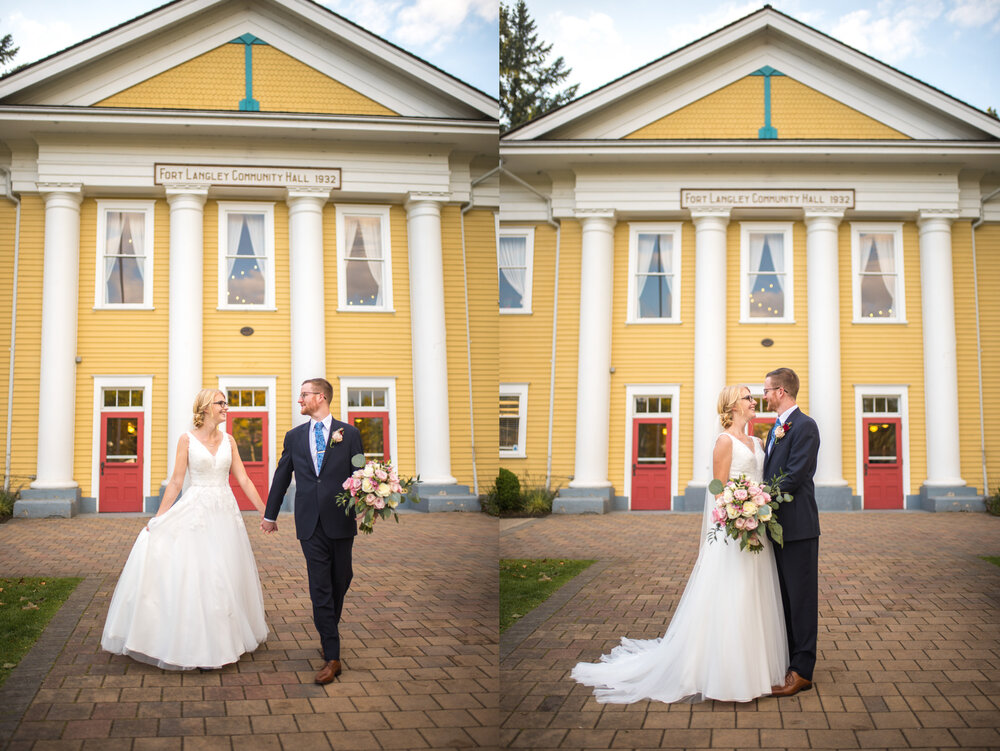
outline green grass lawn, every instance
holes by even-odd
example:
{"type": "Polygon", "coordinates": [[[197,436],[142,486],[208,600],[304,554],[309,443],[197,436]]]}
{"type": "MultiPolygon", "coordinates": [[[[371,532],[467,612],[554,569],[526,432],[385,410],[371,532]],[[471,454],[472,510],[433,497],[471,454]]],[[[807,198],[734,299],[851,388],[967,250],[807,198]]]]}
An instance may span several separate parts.
{"type": "Polygon", "coordinates": [[[1000,556],[981,556],[982,559],[987,561],[995,565],[1000,566],[1000,556]]]}
{"type": "Polygon", "coordinates": [[[502,632],[544,601],[563,585],[592,564],[593,560],[547,559],[536,560],[516,559],[503,559],[499,561],[500,569],[500,631],[502,632]]]}
{"type": "Polygon", "coordinates": [[[74,578],[0,578],[0,633],[3,637],[0,641],[0,685],[2,685],[12,670],[34,644],[52,617],[58,610],[82,579],[74,578]]]}

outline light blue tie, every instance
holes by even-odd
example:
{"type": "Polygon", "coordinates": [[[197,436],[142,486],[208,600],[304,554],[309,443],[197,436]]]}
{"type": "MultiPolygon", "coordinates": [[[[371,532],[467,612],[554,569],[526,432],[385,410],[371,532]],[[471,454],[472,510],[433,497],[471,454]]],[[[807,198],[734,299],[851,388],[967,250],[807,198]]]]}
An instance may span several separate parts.
{"type": "Polygon", "coordinates": [[[781,425],[780,419],[776,419],[772,426],[771,430],[768,437],[768,443],[766,449],[766,453],[769,454],[773,447],[775,440],[775,432],[777,428],[781,425]]]}
{"type": "Polygon", "coordinates": [[[315,422],[314,434],[317,457],[317,472],[321,469],[323,463],[325,451],[325,441],[323,428],[323,424],[320,422],[315,422]]]}

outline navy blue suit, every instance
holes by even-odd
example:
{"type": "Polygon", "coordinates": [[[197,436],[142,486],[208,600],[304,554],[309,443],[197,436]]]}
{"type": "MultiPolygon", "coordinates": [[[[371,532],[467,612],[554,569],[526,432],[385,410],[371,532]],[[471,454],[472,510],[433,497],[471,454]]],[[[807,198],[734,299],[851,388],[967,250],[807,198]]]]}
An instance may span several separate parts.
{"type": "Polygon", "coordinates": [[[363,452],[360,432],[351,425],[332,419],[324,460],[317,476],[310,449],[310,443],[313,439],[309,421],[285,433],[282,453],[272,480],[265,511],[265,518],[275,520],[294,473],[296,486],[294,509],[296,532],[306,560],[315,627],[319,633],[325,660],[340,659],[339,624],[345,596],[353,577],[352,549],[357,530],[354,512],[348,513],[334,499],[343,492],[342,483],[355,471],[350,457],[363,452]],[[342,429],[342,440],[334,443],[334,435],[342,429]]]}
{"type": "Polygon", "coordinates": [[[787,418],[784,437],[775,441],[765,459],[763,471],[764,479],[770,482],[783,472],[787,475],[781,484],[781,490],[792,495],[793,500],[778,507],[777,515],[783,530],[784,548],[774,544],[774,550],[785,618],[790,658],[789,668],[811,681],[815,664],[818,623],[818,540],[820,533],[814,482],[820,438],[816,422],[797,408],[787,418]]]}

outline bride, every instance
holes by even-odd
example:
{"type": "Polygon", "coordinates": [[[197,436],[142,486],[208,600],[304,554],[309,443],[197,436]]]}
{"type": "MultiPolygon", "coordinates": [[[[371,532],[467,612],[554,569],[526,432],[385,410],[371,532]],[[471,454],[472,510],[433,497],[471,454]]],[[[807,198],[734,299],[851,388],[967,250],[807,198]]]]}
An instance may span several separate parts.
{"type": "Polygon", "coordinates": [[[198,393],[193,406],[195,430],[180,436],[174,469],[157,514],[138,535],[113,594],[101,641],[104,650],[173,670],[217,668],[238,660],[243,653],[253,651],[268,636],[259,577],[244,522],[229,484],[230,471],[255,507],[262,513],[264,506],[241,461],[234,439],[217,428],[226,421],[227,404],[223,393],[208,388],[198,393]],[[175,504],[187,471],[191,479],[180,502],[175,504]]]}
{"type": "MultiPolygon", "coordinates": [[[[633,703],[647,698],[664,702],[713,700],[745,702],[770,693],[771,686],[783,683],[788,661],[786,633],[773,549],[764,534],[764,549],[756,554],[740,550],[738,543],[719,534],[714,541],[705,538],[714,525],[711,515],[716,499],[707,491],[699,554],[683,594],[665,634],[661,639],[635,640],[622,637],[622,643],[597,663],[578,663],[571,673],[572,678],[593,688],[598,703],[633,703]]],[[[754,415],[755,403],[747,387],[727,385],[719,395],[718,408],[724,432],[717,437],[713,455],[713,476],[723,482],[742,475],[760,482],[765,453],[759,439],[746,436],[746,425],[754,415]]]]}

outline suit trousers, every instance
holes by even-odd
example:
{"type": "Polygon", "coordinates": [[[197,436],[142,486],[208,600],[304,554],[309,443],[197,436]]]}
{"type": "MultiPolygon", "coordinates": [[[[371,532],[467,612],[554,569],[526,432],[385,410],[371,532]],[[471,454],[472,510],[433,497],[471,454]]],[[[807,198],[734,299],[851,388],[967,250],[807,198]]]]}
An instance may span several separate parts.
{"type": "Polygon", "coordinates": [[[300,542],[307,565],[309,589],[313,607],[314,624],[319,634],[325,661],[340,659],[340,645],[339,626],[345,597],[353,577],[352,560],[353,537],[331,539],[323,531],[321,524],[317,524],[313,536],[300,542]]]}
{"type": "Polygon", "coordinates": [[[784,542],[784,547],[773,545],[784,611],[790,658],[788,668],[811,681],[816,660],[818,621],[818,537],[784,542]]]}

